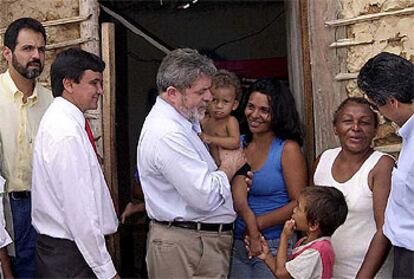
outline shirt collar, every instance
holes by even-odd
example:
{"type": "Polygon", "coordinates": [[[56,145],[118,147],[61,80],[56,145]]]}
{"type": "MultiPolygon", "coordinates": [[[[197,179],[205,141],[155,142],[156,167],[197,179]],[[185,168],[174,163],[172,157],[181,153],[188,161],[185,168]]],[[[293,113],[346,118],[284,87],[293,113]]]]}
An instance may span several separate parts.
{"type": "Polygon", "coordinates": [[[53,102],[57,103],[60,108],[67,114],[68,114],[73,117],[78,124],[82,126],[80,127],[85,127],[85,119],[84,114],[80,111],[78,107],[64,98],[62,97],[56,97],[53,102]]]}
{"type": "Polygon", "coordinates": [[[414,113],[401,127],[398,132],[398,133],[403,139],[407,139],[413,134],[414,124],[414,113]]]}
{"type": "MultiPolygon", "coordinates": [[[[22,102],[22,100],[24,93],[19,90],[15,84],[15,83],[11,77],[9,70],[7,70],[5,74],[5,81],[9,88],[5,91],[7,91],[11,93],[14,100],[18,102],[22,102]]],[[[39,83],[36,80],[35,85],[33,92],[31,96],[27,98],[27,103],[29,106],[33,106],[38,100],[39,83]]]]}
{"type": "Polygon", "coordinates": [[[192,123],[181,114],[170,104],[164,100],[159,96],[158,95],[156,102],[157,106],[159,106],[162,111],[167,115],[167,117],[179,123],[185,127],[187,129],[191,129],[197,131],[197,128],[201,130],[199,122],[193,123],[192,123]]]}

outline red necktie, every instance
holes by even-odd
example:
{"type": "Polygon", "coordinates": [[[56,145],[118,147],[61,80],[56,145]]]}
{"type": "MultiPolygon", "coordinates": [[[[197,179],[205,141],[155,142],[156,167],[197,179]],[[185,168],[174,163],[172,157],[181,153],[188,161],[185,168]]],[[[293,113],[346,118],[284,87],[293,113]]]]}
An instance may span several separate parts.
{"type": "Polygon", "coordinates": [[[87,133],[89,139],[96,154],[97,154],[97,150],[94,138],[92,131],[90,127],[89,121],[86,118],[85,120],[85,129],[87,133]]]}

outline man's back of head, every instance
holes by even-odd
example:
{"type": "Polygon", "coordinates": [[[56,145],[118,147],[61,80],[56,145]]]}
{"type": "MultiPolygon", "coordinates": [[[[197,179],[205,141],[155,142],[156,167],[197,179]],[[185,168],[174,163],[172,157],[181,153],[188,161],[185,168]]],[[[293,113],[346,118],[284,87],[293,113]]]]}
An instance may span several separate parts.
{"type": "Polygon", "coordinates": [[[389,97],[394,97],[398,102],[411,104],[414,96],[414,65],[409,61],[398,55],[386,52],[382,52],[368,60],[366,64],[362,67],[358,76],[358,87],[363,90],[371,100],[380,106],[384,105],[389,97]]]}

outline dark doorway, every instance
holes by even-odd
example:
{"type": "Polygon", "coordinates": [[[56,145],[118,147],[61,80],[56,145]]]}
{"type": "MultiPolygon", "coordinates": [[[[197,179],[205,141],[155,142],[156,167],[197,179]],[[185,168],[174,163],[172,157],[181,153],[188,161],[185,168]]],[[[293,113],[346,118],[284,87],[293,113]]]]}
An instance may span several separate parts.
{"type": "MultiPolygon", "coordinates": [[[[121,1],[99,0],[100,3],[122,17],[164,47],[171,49],[182,47],[194,48],[209,56],[221,66],[239,63],[238,65],[260,65],[259,62],[273,61],[270,72],[261,73],[261,75],[277,75],[281,78],[288,80],[287,72],[287,44],[285,4],[283,0],[275,1],[209,1],[205,0],[179,1],[121,1]]],[[[165,53],[143,38],[127,28],[116,18],[101,11],[101,21],[116,23],[116,116],[119,193],[119,204],[121,212],[130,198],[130,188],[136,166],[136,147],[141,128],[151,102],[149,95],[154,90],[156,71],[165,53]]],[[[144,261],[145,231],[146,216],[140,215],[129,219],[126,225],[120,225],[121,257],[121,277],[145,277],[144,261]]],[[[246,82],[259,76],[250,73],[251,66],[240,66],[246,69],[231,68],[246,82]]],[[[261,65],[254,73],[264,69],[261,65]]]]}

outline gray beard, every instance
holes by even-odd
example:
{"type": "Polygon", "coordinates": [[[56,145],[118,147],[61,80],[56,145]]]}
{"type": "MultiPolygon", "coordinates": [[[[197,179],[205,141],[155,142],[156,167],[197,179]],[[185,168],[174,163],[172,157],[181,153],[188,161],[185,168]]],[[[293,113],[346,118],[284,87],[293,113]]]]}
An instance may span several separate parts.
{"type": "Polygon", "coordinates": [[[43,65],[42,67],[41,63],[39,68],[28,69],[27,65],[26,67],[25,67],[18,62],[14,55],[13,54],[12,63],[13,66],[19,74],[27,79],[34,79],[38,77],[41,73],[43,69],[43,65]]]}
{"type": "Polygon", "coordinates": [[[193,110],[189,110],[183,106],[179,108],[179,112],[188,120],[193,124],[199,122],[204,118],[205,114],[205,112],[201,112],[197,109],[193,110]]]}

